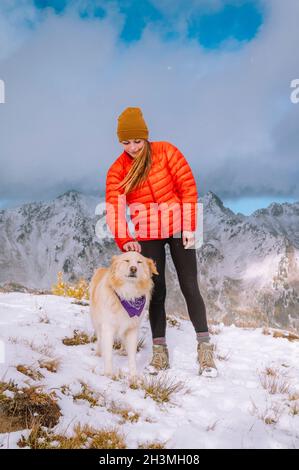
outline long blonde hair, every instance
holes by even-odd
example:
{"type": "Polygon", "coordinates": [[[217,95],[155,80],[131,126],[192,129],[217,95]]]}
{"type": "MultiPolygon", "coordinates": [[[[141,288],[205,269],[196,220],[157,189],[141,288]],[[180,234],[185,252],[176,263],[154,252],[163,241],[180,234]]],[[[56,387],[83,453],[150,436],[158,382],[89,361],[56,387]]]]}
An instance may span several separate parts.
{"type": "Polygon", "coordinates": [[[152,161],[151,151],[151,147],[149,142],[146,138],[144,144],[141,154],[135,158],[133,163],[129,171],[125,177],[119,185],[118,188],[124,188],[124,194],[127,194],[138,186],[145,181],[149,173],[152,161]]]}

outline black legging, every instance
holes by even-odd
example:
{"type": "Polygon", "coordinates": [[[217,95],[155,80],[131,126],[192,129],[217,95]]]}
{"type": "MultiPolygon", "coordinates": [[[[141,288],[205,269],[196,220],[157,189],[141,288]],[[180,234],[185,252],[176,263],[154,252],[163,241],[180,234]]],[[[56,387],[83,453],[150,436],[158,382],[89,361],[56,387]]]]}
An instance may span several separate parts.
{"type": "Polygon", "coordinates": [[[181,290],[186,301],[189,316],[196,332],[207,332],[208,330],[205,305],[198,286],[197,277],[197,269],[196,252],[195,248],[185,249],[182,237],[175,237],[172,235],[167,238],[151,240],[139,240],[141,247],[141,254],[154,260],[156,264],[159,275],[153,275],[154,286],[152,294],[152,298],[149,307],[149,316],[152,333],[152,338],[165,337],[166,329],[166,321],[165,302],[166,294],[165,271],[165,261],[166,257],[165,250],[165,243],[169,244],[171,256],[175,266],[181,290]]]}

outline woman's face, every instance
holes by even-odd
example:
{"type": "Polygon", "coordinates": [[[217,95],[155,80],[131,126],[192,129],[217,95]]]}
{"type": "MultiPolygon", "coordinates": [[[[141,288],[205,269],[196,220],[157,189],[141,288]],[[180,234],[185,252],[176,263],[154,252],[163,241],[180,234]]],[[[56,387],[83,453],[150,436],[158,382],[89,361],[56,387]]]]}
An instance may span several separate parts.
{"type": "Polygon", "coordinates": [[[130,154],[133,158],[136,158],[141,152],[144,146],[145,140],[143,139],[132,139],[128,140],[120,141],[123,146],[124,150],[130,154]]]}

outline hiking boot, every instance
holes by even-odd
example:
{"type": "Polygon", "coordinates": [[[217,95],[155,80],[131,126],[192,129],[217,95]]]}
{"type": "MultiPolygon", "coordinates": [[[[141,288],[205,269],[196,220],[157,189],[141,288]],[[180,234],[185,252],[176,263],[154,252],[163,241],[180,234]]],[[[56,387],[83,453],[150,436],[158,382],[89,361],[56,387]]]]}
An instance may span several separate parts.
{"type": "Polygon", "coordinates": [[[168,369],[170,368],[169,361],[169,356],[168,349],[166,345],[155,345],[154,343],[153,348],[153,355],[152,359],[150,363],[146,368],[146,371],[152,374],[157,374],[159,371],[168,369]]]}
{"type": "Polygon", "coordinates": [[[214,347],[213,344],[210,344],[206,342],[202,342],[197,345],[197,351],[198,355],[197,359],[199,363],[199,375],[201,375],[207,377],[216,377],[218,374],[216,366],[214,361],[213,354],[214,347]]]}

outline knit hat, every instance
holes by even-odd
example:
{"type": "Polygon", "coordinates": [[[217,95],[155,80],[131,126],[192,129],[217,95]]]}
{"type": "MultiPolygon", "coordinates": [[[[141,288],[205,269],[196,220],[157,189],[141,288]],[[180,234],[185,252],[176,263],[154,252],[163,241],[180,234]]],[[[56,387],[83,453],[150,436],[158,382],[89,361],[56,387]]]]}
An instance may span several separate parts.
{"type": "Polygon", "coordinates": [[[117,134],[120,142],[124,140],[141,138],[144,139],[148,139],[148,129],[143,117],[142,113],[140,108],[136,107],[127,107],[121,114],[118,118],[117,134]]]}

